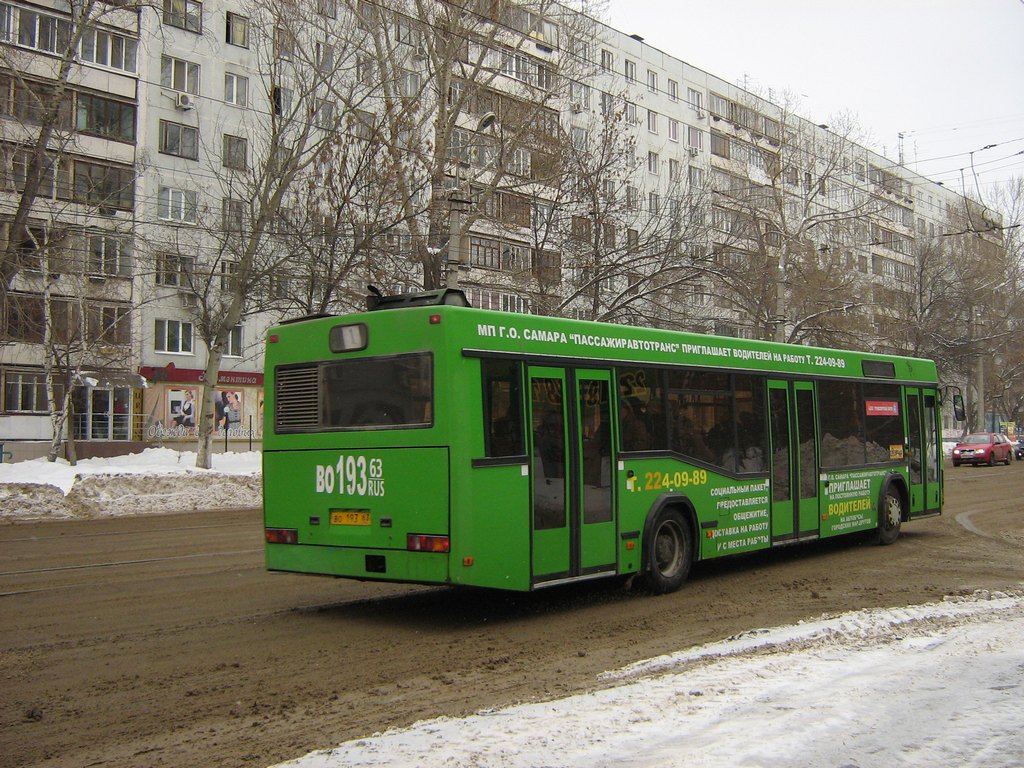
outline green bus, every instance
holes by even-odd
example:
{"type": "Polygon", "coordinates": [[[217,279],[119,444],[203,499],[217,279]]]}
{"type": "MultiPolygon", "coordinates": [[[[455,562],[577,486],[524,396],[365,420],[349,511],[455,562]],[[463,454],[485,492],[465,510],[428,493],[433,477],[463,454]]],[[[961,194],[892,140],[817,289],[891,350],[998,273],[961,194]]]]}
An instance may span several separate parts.
{"type": "Polygon", "coordinates": [[[934,363],[928,360],[473,309],[457,289],[369,299],[367,312],[290,321],[268,330],[266,353],[266,405],[271,416],[264,432],[263,465],[266,568],[367,580],[527,590],[605,576],[639,576],[656,594],[678,589],[696,561],[859,532],[892,544],[907,520],[941,513],[943,494],[939,391],[934,363]]]}

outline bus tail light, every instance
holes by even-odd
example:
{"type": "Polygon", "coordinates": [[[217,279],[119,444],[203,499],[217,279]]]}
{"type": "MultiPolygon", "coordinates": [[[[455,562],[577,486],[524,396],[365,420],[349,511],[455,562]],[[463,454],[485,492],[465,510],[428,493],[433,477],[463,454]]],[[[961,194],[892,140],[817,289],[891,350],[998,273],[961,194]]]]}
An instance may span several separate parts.
{"type": "Polygon", "coordinates": [[[276,528],[266,528],[265,533],[266,543],[275,544],[298,544],[298,533],[297,529],[276,528]]]}
{"type": "Polygon", "coordinates": [[[415,534],[407,534],[407,550],[440,553],[448,553],[450,550],[450,540],[448,536],[415,534]]]}

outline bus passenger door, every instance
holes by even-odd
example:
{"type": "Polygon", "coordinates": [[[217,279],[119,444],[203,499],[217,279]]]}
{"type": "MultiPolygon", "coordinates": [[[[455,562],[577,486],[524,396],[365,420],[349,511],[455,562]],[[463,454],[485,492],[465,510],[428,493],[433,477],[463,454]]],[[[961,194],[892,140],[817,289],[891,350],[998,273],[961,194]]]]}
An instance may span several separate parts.
{"type": "Polygon", "coordinates": [[[809,382],[795,382],[793,385],[795,393],[796,412],[797,458],[798,501],[797,532],[800,537],[817,536],[820,530],[819,515],[819,477],[817,447],[817,435],[815,393],[813,384],[809,382]]]}
{"type": "Polygon", "coordinates": [[[940,465],[942,455],[940,451],[936,392],[908,386],[905,390],[904,411],[906,415],[907,455],[910,499],[910,517],[917,516],[939,510],[941,501],[940,465]]]}
{"type": "Polygon", "coordinates": [[[532,535],[532,579],[534,583],[569,579],[594,573],[615,572],[615,526],[612,499],[612,449],[610,415],[611,376],[608,371],[576,371],[570,369],[531,367],[529,371],[530,389],[533,508],[532,535]]]}
{"type": "Polygon", "coordinates": [[[819,531],[818,478],[814,393],[813,384],[806,382],[768,381],[768,388],[771,447],[772,541],[793,539],[817,535],[819,531]]]}

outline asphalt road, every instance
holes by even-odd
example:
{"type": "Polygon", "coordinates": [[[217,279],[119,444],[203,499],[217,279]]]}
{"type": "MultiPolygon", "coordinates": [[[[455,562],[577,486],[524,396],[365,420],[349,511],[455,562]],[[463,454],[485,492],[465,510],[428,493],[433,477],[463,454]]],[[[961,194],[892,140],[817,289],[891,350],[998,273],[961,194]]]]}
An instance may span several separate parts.
{"type": "Polygon", "coordinates": [[[1019,586],[1024,578],[1024,471],[1024,461],[1007,467],[947,469],[947,513],[907,525],[893,547],[872,546],[859,539],[825,542],[696,566],[690,582],[675,594],[652,598],[607,582],[525,594],[366,584],[314,577],[269,574],[263,570],[261,514],[256,510],[4,525],[0,531],[0,766],[205,766],[264,766],[379,730],[443,714],[458,715],[518,701],[556,697],[598,686],[597,674],[631,662],[752,629],[850,609],[912,604],[979,589],[1019,586]]]}

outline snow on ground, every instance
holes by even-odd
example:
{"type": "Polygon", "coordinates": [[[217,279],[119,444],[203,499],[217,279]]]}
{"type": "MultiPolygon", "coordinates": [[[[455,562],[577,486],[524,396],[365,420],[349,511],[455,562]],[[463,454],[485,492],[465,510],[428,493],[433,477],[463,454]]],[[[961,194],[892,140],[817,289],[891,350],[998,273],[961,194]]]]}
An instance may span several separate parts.
{"type": "Polygon", "coordinates": [[[196,454],[164,448],[149,448],[140,453],[110,458],[85,459],[72,466],[64,459],[49,463],[45,458],[0,465],[0,521],[35,519],[113,516],[259,506],[261,502],[261,453],[255,452],[213,454],[213,470],[203,470],[195,468],[196,454]]]}
{"type": "Polygon", "coordinates": [[[1024,590],[1011,593],[992,593],[902,609],[862,611],[781,628],[756,630],[723,641],[635,665],[603,676],[603,689],[561,700],[521,705],[459,719],[440,718],[345,743],[283,764],[278,768],[542,768],[650,768],[792,768],[797,767],[890,768],[894,766],[1020,768],[1024,757],[1024,590]]]}
{"type": "MultiPolygon", "coordinates": [[[[604,673],[589,694],[483,712],[464,718],[440,718],[362,738],[279,765],[283,768],[606,768],[783,768],[828,766],[832,768],[946,767],[1021,768],[1024,756],[1024,582],[1021,589],[1005,593],[985,593],[899,609],[859,611],[783,627],[752,630],[732,638],[604,673]]],[[[194,453],[151,448],[137,455],[80,461],[76,466],[39,460],[0,465],[0,522],[50,517],[117,515],[259,505],[260,453],[215,454],[213,471],[196,470],[194,453]]]]}

